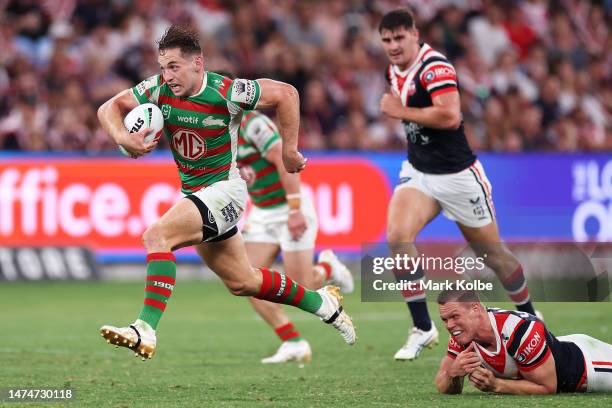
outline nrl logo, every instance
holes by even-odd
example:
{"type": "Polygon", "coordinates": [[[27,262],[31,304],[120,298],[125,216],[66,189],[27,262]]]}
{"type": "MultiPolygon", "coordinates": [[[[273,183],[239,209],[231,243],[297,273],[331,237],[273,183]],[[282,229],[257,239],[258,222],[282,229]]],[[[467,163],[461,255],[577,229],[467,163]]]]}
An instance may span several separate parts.
{"type": "Polygon", "coordinates": [[[202,125],[205,126],[226,126],[226,124],[223,120],[223,119],[214,118],[213,116],[206,116],[202,121],[202,125]]]}
{"type": "Polygon", "coordinates": [[[162,114],[164,119],[167,120],[169,119],[170,113],[170,112],[172,108],[171,106],[167,104],[163,104],[162,107],[162,114]]]}

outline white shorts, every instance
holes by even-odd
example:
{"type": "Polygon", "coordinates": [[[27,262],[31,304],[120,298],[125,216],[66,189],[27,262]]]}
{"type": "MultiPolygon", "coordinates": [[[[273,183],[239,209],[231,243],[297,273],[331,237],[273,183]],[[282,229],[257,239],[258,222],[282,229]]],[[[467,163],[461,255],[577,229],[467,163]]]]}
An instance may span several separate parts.
{"type": "Polygon", "coordinates": [[[264,209],[253,206],[247,218],[244,226],[242,232],[245,242],[262,243],[271,243],[279,245],[283,252],[307,250],[314,248],[318,229],[318,225],[316,213],[313,205],[307,195],[302,194],[301,203],[301,209],[306,219],[307,229],[299,240],[293,240],[289,232],[287,225],[289,208],[287,204],[270,209],[264,209]]]}
{"type": "MultiPolygon", "coordinates": [[[[214,236],[207,235],[204,242],[212,240],[226,233],[236,226],[246,208],[247,190],[245,181],[242,178],[238,177],[234,179],[219,181],[192,194],[205,204],[214,220],[219,233],[214,236]]],[[[206,235],[206,222],[204,222],[204,229],[206,235]]]]}
{"type": "Polygon", "coordinates": [[[599,340],[584,334],[574,334],[563,336],[556,338],[560,341],[573,342],[580,348],[583,353],[585,359],[587,370],[587,392],[612,392],[612,345],[599,340]]]}
{"type": "Polygon", "coordinates": [[[435,199],[440,205],[446,217],[467,227],[478,228],[486,226],[494,220],[495,216],[494,208],[491,194],[492,188],[483,168],[478,159],[469,167],[457,173],[447,174],[428,174],[417,170],[407,160],[402,163],[402,167],[399,175],[400,179],[395,191],[407,187],[414,188],[435,199]]]}

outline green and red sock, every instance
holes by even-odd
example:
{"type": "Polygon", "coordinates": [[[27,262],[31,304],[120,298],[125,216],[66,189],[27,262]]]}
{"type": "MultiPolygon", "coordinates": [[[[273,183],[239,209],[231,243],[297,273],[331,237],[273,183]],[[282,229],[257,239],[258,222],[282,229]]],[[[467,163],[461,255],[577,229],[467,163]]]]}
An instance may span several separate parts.
{"type": "Polygon", "coordinates": [[[165,253],[151,253],[147,255],[147,274],[146,281],[144,305],[138,319],[145,321],[155,330],[164,311],[174,288],[176,275],[176,257],[170,252],[165,253]]]}
{"type": "Polygon", "coordinates": [[[282,342],[288,341],[292,341],[296,342],[301,340],[299,332],[295,328],[292,322],[286,324],[278,327],[274,330],[282,342]]]}
{"type": "Polygon", "coordinates": [[[303,310],[314,314],[318,311],[322,304],[323,300],[319,293],[305,288],[284,274],[264,268],[258,268],[262,275],[262,285],[258,294],[254,296],[259,299],[266,300],[275,303],[280,303],[295,306],[303,310]]]}

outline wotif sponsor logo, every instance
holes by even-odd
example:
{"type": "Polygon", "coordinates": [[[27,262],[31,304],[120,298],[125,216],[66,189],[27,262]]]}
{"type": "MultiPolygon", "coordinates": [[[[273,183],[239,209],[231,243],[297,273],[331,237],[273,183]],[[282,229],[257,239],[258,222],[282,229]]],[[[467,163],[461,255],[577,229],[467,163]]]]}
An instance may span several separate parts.
{"type": "Polygon", "coordinates": [[[177,116],[177,121],[189,124],[192,124],[197,125],[198,123],[198,118],[193,116],[177,116]]]}

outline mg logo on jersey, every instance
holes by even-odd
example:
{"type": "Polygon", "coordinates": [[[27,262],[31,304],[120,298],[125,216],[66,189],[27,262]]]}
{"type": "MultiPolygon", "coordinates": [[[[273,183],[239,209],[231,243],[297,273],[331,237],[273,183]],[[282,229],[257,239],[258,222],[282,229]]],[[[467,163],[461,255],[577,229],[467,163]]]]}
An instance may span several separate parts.
{"type": "Polygon", "coordinates": [[[193,130],[183,129],[178,129],[172,136],[172,146],[174,150],[184,158],[190,160],[197,160],[204,156],[207,149],[205,140],[193,130]]]}

